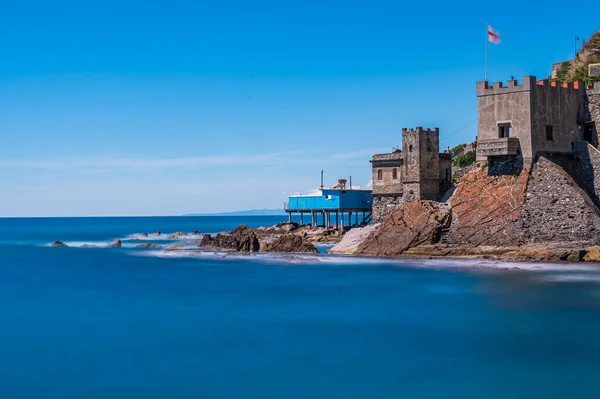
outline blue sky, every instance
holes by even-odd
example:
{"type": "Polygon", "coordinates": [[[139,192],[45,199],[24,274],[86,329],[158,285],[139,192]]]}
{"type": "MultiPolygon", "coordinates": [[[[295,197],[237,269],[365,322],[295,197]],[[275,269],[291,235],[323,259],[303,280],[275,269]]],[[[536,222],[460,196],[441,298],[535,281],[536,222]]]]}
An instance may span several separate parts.
{"type": "MultiPolygon", "coordinates": [[[[365,186],[370,179],[369,157],[376,152],[384,152],[401,143],[401,127],[440,127],[443,148],[475,139],[476,113],[475,82],[484,78],[485,20],[502,34],[503,44],[490,47],[490,80],[506,80],[524,75],[548,76],[551,64],[572,57],[575,36],[587,37],[600,27],[596,19],[565,12],[564,1],[516,2],[421,2],[333,0],[283,1],[72,1],[16,1],[4,4],[0,19],[0,189],[0,216],[172,215],[282,206],[288,194],[317,188],[320,170],[325,169],[326,185],[352,174],[354,184],[365,186]]],[[[576,10],[592,10],[597,5],[593,0],[579,1],[576,10]]]]}

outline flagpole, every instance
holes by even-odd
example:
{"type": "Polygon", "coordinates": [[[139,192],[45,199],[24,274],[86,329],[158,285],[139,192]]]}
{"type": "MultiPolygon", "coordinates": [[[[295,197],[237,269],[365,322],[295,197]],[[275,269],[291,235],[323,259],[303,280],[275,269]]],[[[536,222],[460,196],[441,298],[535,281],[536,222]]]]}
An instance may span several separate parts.
{"type": "Polygon", "coordinates": [[[488,79],[488,62],[489,42],[489,25],[487,21],[486,22],[486,41],[485,60],[485,80],[487,83],[488,79]]]}

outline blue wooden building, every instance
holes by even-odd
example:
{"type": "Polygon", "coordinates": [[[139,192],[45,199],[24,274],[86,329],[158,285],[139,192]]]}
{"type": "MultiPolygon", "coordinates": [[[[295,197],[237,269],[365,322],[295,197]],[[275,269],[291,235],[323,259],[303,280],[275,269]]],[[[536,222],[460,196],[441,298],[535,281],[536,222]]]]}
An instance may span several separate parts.
{"type": "Polygon", "coordinates": [[[318,224],[319,215],[321,217],[322,225],[327,228],[333,227],[334,222],[331,216],[335,216],[335,228],[342,228],[346,225],[356,225],[368,223],[371,219],[373,196],[371,190],[349,189],[320,189],[317,193],[304,195],[298,195],[290,196],[288,201],[285,205],[285,211],[288,213],[290,222],[292,219],[292,214],[299,214],[301,223],[304,224],[304,214],[310,214],[311,218],[311,224],[314,226],[318,224]]]}

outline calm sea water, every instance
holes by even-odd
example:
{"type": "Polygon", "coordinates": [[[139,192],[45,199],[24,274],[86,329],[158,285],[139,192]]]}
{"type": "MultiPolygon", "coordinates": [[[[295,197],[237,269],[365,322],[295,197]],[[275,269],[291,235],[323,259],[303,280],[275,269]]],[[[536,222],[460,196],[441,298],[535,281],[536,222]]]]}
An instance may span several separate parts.
{"type": "Polygon", "coordinates": [[[514,264],[456,261],[397,261],[324,256],[165,256],[161,251],[132,249],[136,241],[124,241],[125,248],[51,248],[46,245],[57,239],[76,245],[101,244],[137,233],[188,231],[216,232],[232,228],[243,222],[255,226],[275,224],[279,217],[176,217],[160,218],[0,219],[0,398],[462,398],[600,398],[600,269],[588,266],[514,264]]]}

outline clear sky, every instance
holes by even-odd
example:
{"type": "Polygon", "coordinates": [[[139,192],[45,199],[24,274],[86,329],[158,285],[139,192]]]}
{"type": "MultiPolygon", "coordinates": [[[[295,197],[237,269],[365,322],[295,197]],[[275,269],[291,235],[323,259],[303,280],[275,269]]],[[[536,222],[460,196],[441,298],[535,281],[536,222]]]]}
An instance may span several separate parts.
{"type": "Polygon", "coordinates": [[[593,12],[599,4],[592,0],[581,0],[573,8],[557,0],[485,2],[343,0],[163,1],[142,0],[62,1],[4,1],[0,18],[0,216],[169,215],[281,207],[288,195],[318,187],[320,170],[324,168],[327,186],[352,174],[354,184],[364,186],[370,181],[370,156],[401,144],[401,127],[440,127],[443,148],[474,140],[476,111],[475,82],[484,78],[485,20],[502,34],[503,44],[490,46],[490,80],[506,80],[524,75],[549,76],[551,64],[572,57],[575,36],[587,37],[600,26],[593,12]]]}

